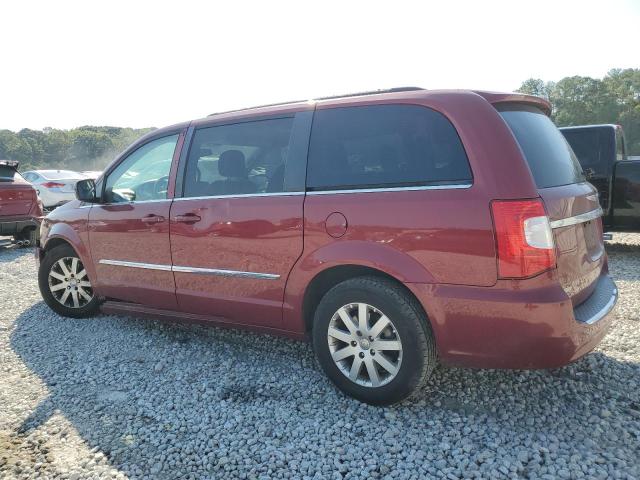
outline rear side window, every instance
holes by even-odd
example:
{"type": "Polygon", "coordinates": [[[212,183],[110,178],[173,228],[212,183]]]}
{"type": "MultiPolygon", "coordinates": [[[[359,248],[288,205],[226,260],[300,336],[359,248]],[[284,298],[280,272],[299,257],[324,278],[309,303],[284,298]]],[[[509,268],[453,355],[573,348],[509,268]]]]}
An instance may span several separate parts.
{"type": "Polygon", "coordinates": [[[184,197],[237,195],[263,193],[279,193],[284,191],[285,167],[289,151],[290,138],[294,119],[290,117],[216,126],[197,130],[190,149],[185,174],[184,197]]]}
{"type": "Polygon", "coordinates": [[[454,127],[442,114],[428,108],[414,105],[374,105],[370,106],[338,108],[319,110],[314,115],[308,162],[307,183],[309,190],[330,190],[458,184],[471,182],[472,176],[465,151],[454,127]]]}
{"type": "Polygon", "coordinates": [[[593,170],[599,174],[606,173],[609,169],[610,161],[614,154],[614,132],[613,128],[606,127],[602,128],[571,128],[560,130],[568,142],[577,158],[583,170],[588,168],[593,170]]]}
{"type": "Polygon", "coordinates": [[[538,188],[545,188],[578,183],[584,181],[584,176],[579,163],[574,153],[562,134],[548,117],[539,109],[523,105],[500,106],[499,112],[513,133],[522,150],[538,188]]]}

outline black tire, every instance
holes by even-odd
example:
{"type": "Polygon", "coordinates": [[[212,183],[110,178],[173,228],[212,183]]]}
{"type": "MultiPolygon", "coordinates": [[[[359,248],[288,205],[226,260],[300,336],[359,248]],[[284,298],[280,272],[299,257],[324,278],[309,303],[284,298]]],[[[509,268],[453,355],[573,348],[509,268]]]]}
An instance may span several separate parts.
{"type": "Polygon", "coordinates": [[[65,317],[78,318],[83,318],[90,317],[98,311],[100,304],[100,300],[91,288],[92,298],[87,303],[78,307],[73,307],[64,305],[54,297],[49,285],[49,274],[56,263],[61,259],[66,257],[77,258],[81,264],[79,257],[73,248],[68,245],[60,245],[47,252],[40,264],[38,275],[39,288],[42,296],[46,304],[57,313],[65,317]]]}
{"type": "MultiPolygon", "coordinates": [[[[363,402],[375,405],[389,405],[407,398],[424,384],[435,367],[437,360],[435,340],[429,323],[421,307],[414,298],[399,285],[388,279],[376,277],[357,277],[340,283],[327,292],[320,302],[315,312],[313,328],[313,343],[316,356],[321,367],[334,384],[345,393],[363,402]],[[384,313],[392,322],[394,327],[393,334],[399,337],[402,347],[402,355],[400,364],[394,377],[385,384],[377,387],[362,385],[353,381],[341,370],[333,359],[329,345],[328,332],[331,320],[341,307],[356,303],[365,303],[384,313]]],[[[360,355],[365,355],[366,349],[360,355]]]]}

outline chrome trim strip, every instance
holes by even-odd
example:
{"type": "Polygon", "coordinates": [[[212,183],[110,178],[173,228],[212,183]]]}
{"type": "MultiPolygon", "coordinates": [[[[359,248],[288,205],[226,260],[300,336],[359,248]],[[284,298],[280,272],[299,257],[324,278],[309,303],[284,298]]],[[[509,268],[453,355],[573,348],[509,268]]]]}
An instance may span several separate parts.
{"type": "Polygon", "coordinates": [[[235,198],[243,198],[260,197],[283,196],[293,196],[304,195],[306,192],[287,192],[263,193],[247,194],[225,195],[204,196],[190,197],[180,197],[172,199],[175,201],[198,200],[203,199],[212,199],[235,198]]]}
{"type": "Polygon", "coordinates": [[[153,264],[115,260],[101,259],[98,264],[145,269],[165,271],[171,271],[181,273],[187,273],[211,275],[230,277],[250,278],[274,280],[280,278],[279,274],[273,274],[241,271],[218,269],[201,268],[197,267],[175,266],[160,264],[153,264]]]}
{"type": "Polygon", "coordinates": [[[609,300],[603,307],[600,311],[599,311],[592,317],[585,321],[581,323],[590,325],[596,323],[608,314],[612,310],[616,303],[618,295],[617,287],[614,287],[614,289],[609,300]]]}
{"type": "Polygon", "coordinates": [[[101,264],[115,266],[119,266],[135,268],[166,271],[171,271],[172,267],[169,265],[157,264],[153,264],[134,262],[115,260],[102,259],[97,263],[101,264]]]}
{"type": "Polygon", "coordinates": [[[267,279],[272,280],[280,278],[281,275],[264,273],[240,271],[217,269],[202,268],[196,267],[173,266],[173,271],[180,273],[187,273],[222,276],[229,277],[254,278],[259,279],[267,279]]]}
{"type": "Polygon", "coordinates": [[[558,220],[551,221],[550,225],[552,229],[560,228],[574,225],[590,221],[602,216],[603,215],[603,211],[601,207],[600,207],[589,212],[558,220]]]}
{"type": "Polygon", "coordinates": [[[103,206],[111,206],[128,205],[141,204],[152,203],[167,202],[171,202],[174,198],[167,198],[163,199],[141,200],[136,200],[123,202],[119,202],[101,203],[96,202],[94,205],[103,206]]]}
{"type": "Polygon", "coordinates": [[[307,195],[317,195],[340,194],[365,193],[386,192],[414,191],[431,190],[467,189],[471,187],[472,183],[468,183],[464,184],[437,185],[427,186],[405,187],[391,187],[387,188],[383,187],[379,188],[357,189],[339,190],[323,190],[307,192],[307,195]]]}

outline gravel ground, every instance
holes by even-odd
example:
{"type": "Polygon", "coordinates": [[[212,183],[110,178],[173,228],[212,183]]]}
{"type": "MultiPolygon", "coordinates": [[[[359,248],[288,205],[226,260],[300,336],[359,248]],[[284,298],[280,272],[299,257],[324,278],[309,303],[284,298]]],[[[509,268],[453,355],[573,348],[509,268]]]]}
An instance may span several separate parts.
{"type": "Polygon", "coordinates": [[[303,343],[247,333],[104,316],[86,320],[64,319],[52,313],[41,301],[36,284],[34,259],[29,251],[0,246],[0,478],[426,478],[640,478],[640,235],[616,235],[610,245],[610,268],[621,291],[616,323],[599,349],[569,367],[550,371],[500,371],[438,368],[425,390],[414,400],[389,409],[363,405],[338,393],[315,365],[310,347],[303,343]]]}

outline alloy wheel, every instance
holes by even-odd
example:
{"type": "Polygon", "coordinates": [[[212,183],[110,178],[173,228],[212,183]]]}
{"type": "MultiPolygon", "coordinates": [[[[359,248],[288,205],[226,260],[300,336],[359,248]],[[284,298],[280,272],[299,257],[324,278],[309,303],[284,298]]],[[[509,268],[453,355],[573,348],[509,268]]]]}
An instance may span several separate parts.
{"type": "Polygon", "coordinates": [[[327,336],[330,352],[334,362],[341,372],[353,382],[366,387],[379,387],[389,383],[394,379],[399,371],[402,360],[402,345],[400,337],[393,323],[385,314],[375,307],[365,303],[350,303],[339,308],[332,317],[329,326],[327,336]]]}
{"type": "Polygon", "coordinates": [[[53,263],[49,272],[48,279],[49,289],[54,298],[62,305],[69,308],[81,308],[88,304],[93,298],[93,290],[85,269],[79,258],[75,257],[64,257],[53,263]]]}

